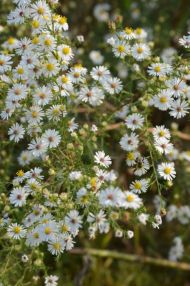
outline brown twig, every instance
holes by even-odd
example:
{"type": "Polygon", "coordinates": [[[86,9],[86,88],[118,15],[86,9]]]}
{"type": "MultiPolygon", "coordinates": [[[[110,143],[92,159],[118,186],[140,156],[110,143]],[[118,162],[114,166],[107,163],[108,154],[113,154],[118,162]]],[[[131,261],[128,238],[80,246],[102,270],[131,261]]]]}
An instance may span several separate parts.
{"type": "Polygon", "coordinates": [[[87,249],[75,248],[70,252],[71,254],[82,255],[88,255],[100,257],[105,258],[105,257],[109,257],[115,259],[119,259],[124,260],[130,262],[136,262],[140,263],[149,264],[162,267],[167,267],[173,269],[183,270],[186,271],[190,271],[190,264],[183,262],[179,262],[171,261],[166,259],[156,258],[145,256],[130,254],[126,254],[115,251],[108,250],[92,249],[87,249]]]}

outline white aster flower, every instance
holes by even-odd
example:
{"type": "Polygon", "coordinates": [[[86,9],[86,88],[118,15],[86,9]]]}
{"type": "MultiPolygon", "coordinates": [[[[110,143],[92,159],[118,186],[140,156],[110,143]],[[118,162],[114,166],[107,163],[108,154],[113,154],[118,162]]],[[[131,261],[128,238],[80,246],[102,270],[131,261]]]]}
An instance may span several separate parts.
{"type": "Polygon", "coordinates": [[[166,180],[170,181],[174,179],[176,174],[175,168],[174,167],[174,163],[172,162],[170,163],[162,163],[158,165],[158,171],[159,175],[165,179],[166,180]]]}

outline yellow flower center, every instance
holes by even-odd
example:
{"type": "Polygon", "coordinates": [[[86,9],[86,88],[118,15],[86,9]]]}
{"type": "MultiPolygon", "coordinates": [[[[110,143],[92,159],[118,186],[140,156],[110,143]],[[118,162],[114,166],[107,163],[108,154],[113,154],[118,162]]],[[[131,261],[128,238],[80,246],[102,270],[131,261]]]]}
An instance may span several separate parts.
{"type": "Polygon", "coordinates": [[[37,13],[40,15],[43,15],[44,13],[44,8],[42,6],[37,9],[37,13]]]}
{"type": "Polygon", "coordinates": [[[19,177],[23,177],[24,175],[24,174],[23,170],[20,170],[15,174],[19,177]]]}
{"type": "Polygon", "coordinates": [[[39,43],[39,38],[38,37],[34,37],[32,40],[32,43],[35,45],[39,43]]]}
{"type": "Polygon", "coordinates": [[[127,195],[127,201],[129,202],[133,202],[134,200],[134,196],[132,194],[128,194],[130,195],[127,195]]]}
{"type": "Polygon", "coordinates": [[[156,66],[155,68],[154,66],[154,71],[156,72],[160,72],[161,71],[161,67],[160,66],[156,66]]]}
{"type": "Polygon", "coordinates": [[[171,168],[169,167],[167,167],[164,169],[164,173],[167,175],[169,175],[171,172],[171,168]]]}
{"type": "Polygon", "coordinates": [[[126,27],[125,29],[125,33],[129,35],[133,32],[132,28],[130,28],[126,27]]]}
{"type": "Polygon", "coordinates": [[[13,229],[13,230],[15,234],[19,234],[21,230],[21,227],[19,226],[15,226],[13,229]]]}
{"type": "Polygon", "coordinates": [[[142,28],[137,28],[136,30],[136,34],[139,35],[141,35],[142,31],[142,28]]]}
{"type": "Polygon", "coordinates": [[[33,20],[32,25],[33,28],[35,29],[39,28],[40,24],[39,25],[39,21],[35,20],[33,20]]]}
{"type": "Polygon", "coordinates": [[[62,233],[67,232],[69,229],[67,225],[62,225],[61,230],[62,233]]]}
{"type": "Polygon", "coordinates": [[[45,39],[44,44],[47,46],[51,46],[52,44],[52,40],[50,39],[45,39]]]}
{"type": "Polygon", "coordinates": [[[125,47],[123,45],[119,45],[117,48],[118,52],[122,53],[123,52],[125,51],[125,47]]]}
{"type": "Polygon", "coordinates": [[[62,51],[64,55],[68,55],[70,52],[70,47],[64,47],[62,50],[62,51]]]}
{"type": "Polygon", "coordinates": [[[88,195],[84,196],[81,198],[81,202],[85,204],[88,202],[88,196],[86,196],[88,195]]]}
{"type": "Polygon", "coordinates": [[[61,25],[65,25],[63,24],[67,23],[67,18],[65,17],[61,17],[59,18],[59,22],[61,25]]]}
{"type": "Polygon", "coordinates": [[[48,71],[53,71],[54,69],[54,64],[50,63],[46,64],[46,67],[48,71]]]}
{"type": "Polygon", "coordinates": [[[94,188],[96,187],[96,182],[97,184],[96,179],[97,178],[92,178],[90,181],[91,187],[94,188]]]}
{"type": "Polygon", "coordinates": [[[160,103],[167,103],[167,97],[163,96],[161,96],[160,99],[160,103]]]}
{"type": "Polygon", "coordinates": [[[21,67],[20,66],[17,70],[17,72],[20,76],[21,75],[24,73],[24,69],[21,67]]]}
{"type": "Polygon", "coordinates": [[[127,155],[127,159],[130,160],[134,160],[134,153],[133,152],[129,152],[127,155]]]}
{"type": "Polygon", "coordinates": [[[143,48],[142,47],[138,47],[137,49],[137,53],[140,54],[143,52],[143,48]]]}
{"type": "Polygon", "coordinates": [[[142,186],[143,185],[139,182],[135,182],[134,185],[135,189],[140,190],[142,186]]]}
{"type": "Polygon", "coordinates": [[[37,111],[33,111],[32,110],[31,115],[33,118],[37,118],[38,114],[38,112],[37,111]]]}
{"type": "Polygon", "coordinates": [[[57,115],[59,115],[60,111],[59,109],[54,109],[52,112],[52,114],[56,116],[57,115]]]}
{"type": "Polygon", "coordinates": [[[162,129],[159,133],[160,138],[161,137],[164,137],[165,135],[165,133],[162,129]]]}
{"type": "Polygon", "coordinates": [[[39,237],[39,234],[37,232],[33,234],[33,238],[36,239],[40,238],[39,237]]]}
{"type": "Polygon", "coordinates": [[[68,83],[69,80],[68,77],[64,76],[63,75],[61,79],[62,83],[68,83]]]}
{"type": "Polygon", "coordinates": [[[50,235],[52,233],[52,229],[50,227],[46,227],[44,231],[44,232],[46,235],[50,235]]]}
{"type": "Polygon", "coordinates": [[[61,244],[58,242],[56,242],[52,244],[54,249],[56,250],[60,250],[61,248],[61,244]]]}
{"type": "Polygon", "coordinates": [[[11,36],[8,40],[8,44],[11,45],[13,45],[15,43],[15,39],[12,37],[11,36]]]}

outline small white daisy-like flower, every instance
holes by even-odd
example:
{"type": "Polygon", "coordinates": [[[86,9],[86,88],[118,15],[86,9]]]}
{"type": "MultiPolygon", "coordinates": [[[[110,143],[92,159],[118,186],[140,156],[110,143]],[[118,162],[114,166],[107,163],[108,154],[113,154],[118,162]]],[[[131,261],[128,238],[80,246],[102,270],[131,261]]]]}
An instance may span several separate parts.
{"type": "Polygon", "coordinates": [[[26,118],[28,122],[29,120],[29,123],[34,125],[35,124],[39,123],[42,119],[44,115],[44,112],[40,106],[34,105],[36,106],[30,106],[32,107],[28,110],[27,110],[25,114],[26,114],[26,118]]]}
{"type": "Polygon", "coordinates": [[[140,153],[136,151],[130,151],[132,152],[128,152],[126,158],[126,162],[128,166],[134,166],[138,157],[140,156],[140,153]]]}
{"type": "Polygon", "coordinates": [[[34,157],[38,157],[42,155],[47,151],[48,145],[40,138],[35,138],[37,139],[33,139],[29,145],[28,147],[28,151],[29,149],[34,157]]]}
{"type": "Polygon", "coordinates": [[[44,76],[49,77],[55,76],[58,72],[59,68],[59,66],[58,62],[54,59],[52,59],[54,58],[50,59],[46,62],[44,63],[42,73],[43,71],[44,76]]]}
{"type": "Polygon", "coordinates": [[[136,44],[132,47],[131,51],[132,55],[137,61],[141,61],[149,57],[150,55],[150,49],[146,44],[138,43],[140,44],[136,44]]]}
{"type": "Polygon", "coordinates": [[[126,134],[121,138],[120,143],[122,149],[128,151],[133,151],[137,149],[139,142],[138,135],[133,132],[130,135],[126,134]]]}
{"type": "Polygon", "coordinates": [[[26,245],[33,247],[38,246],[42,241],[40,235],[39,229],[36,228],[34,229],[30,232],[27,233],[26,240],[26,245]]]}
{"type": "Polygon", "coordinates": [[[78,123],[75,122],[75,118],[72,118],[68,123],[68,131],[72,133],[74,131],[78,129],[78,123]]]}
{"type": "Polygon", "coordinates": [[[142,201],[140,197],[139,199],[139,196],[133,193],[134,192],[126,191],[124,194],[125,197],[123,203],[123,207],[127,209],[129,208],[133,209],[137,209],[142,205],[142,201]]]}
{"type": "Polygon", "coordinates": [[[161,63],[153,63],[155,64],[150,64],[152,65],[148,67],[148,74],[152,76],[164,76],[170,74],[172,70],[172,68],[169,64],[161,63]]]}
{"type": "Polygon", "coordinates": [[[69,174],[69,179],[73,181],[78,180],[80,180],[82,176],[82,175],[81,171],[74,171],[69,174]]]}
{"type": "Polygon", "coordinates": [[[104,56],[102,55],[100,51],[96,50],[92,50],[89,55],[89,57],[94,64],[99,65],[97,64],[101,65],[102,64],[104,60],[104,56]]]}
{"type": "Polygon", "coordinates": [[[80,188],[78,192],[76,194],[77,200],[80,205],[85,206],[88,202],[88,198],[87,189],[83,187],[81,188],[80,188]]]}
{"type": "Polygon", "coordinates": [[[100,88],[96,87],[93,87],[89,89],[88,87],[83,87],[80,91],[78,97],[79,95],[79,100],[83,101],[84,102],[89,102],[92,106],[96,106],[100,105],[103,101],[104,97],[104,93],[103,92],[100,88]]]}
{"type": "Polygon", "coordinates": [[[129,27],[125,27],[125,28],[121,33],[123,37],[127,40],[131,40],[136,38],[136,37],[135,33],[133,29],[129,27]]]}
{"type": "Polygon", "coordinates": [[[144,29],[140,28],[138,28],[134,30],[136,40],[137,39],[145,39],[147,37],[147,33],[144,29]]]}
{"type": "Polygon", "coordinates": [[[163,138],[170,139],[171,135],[170,136],[170,131],[162,125],[163,126],[156,126],[153,130],[153,136],[155,141],[157,141],[159,139],[163,138]]]}
{"type": "Polygon", "coordinates": [[[8,108],[4,108],[6,109],[2,111],[1,114],[1,118],[4,120],[8,120],[9,118],[10,117],[11,117],[14,111],[14,109],[8,108]]]}
{"type": "Polygon", "coordinates": [[[110,166],[112,162],[111,163],[111,159],[109,155],[105,155],[104,151],[100,151],[96,152],[94,157],[95,161],[95,163],[96,163],[106,168],[110,166]]]}
{"type": "MultiPolygon", "coordinates": [[[[42,224],[38,226],[39,231],[41,240],[44,241],[48,242],[53,240],[54,239],[55,239],[57,232],[57,226],[56,222],[52,221],[49,219],[45,219],[46,223],[43,223],[42,224]]],[[[43,220],[41,221],[43,222],[43,220]]]]}
{"type": "Polygon", "coordinates": [[[26,202],[27,194],[25,189],[21,187],[17,188],[14,188],[11,192],[9,199],[11,204],[12,204],[16,207],[21,207],[26,204],[26,202]]]}
{"type": "Polygon", "coordinates": [[[163,90],[162,92],[154,96],[152,100],[153,101],[153,105],[159,109],[163,111],[164,111],[168,110],[171,105],[173,101],[172,96],[172,94],[170,90],[163,90]]]}
{"type": "Polygon", "coordinates": [[[49,275],[51,276],[46,276],[45,279],[45,286],[57,286],[58,284],[58,276],[54,275],[49,275]]]}
{"type": "Polygon", "coordinates": [[[187,87],[186,83],[183,80],[183,79],[175,77],[175,78],[170,79],[165,82],[167,89],[169,89],[174,97],[177,98],[178,98],[183,95],[184,95],[184,92],[187,87]]]}
{"type": "Polygon", "coordinates": [[[113,52],[115,56],[120,58],[123,59],[128,53],[129,55],[130,50],[130,46],[127,44],[125,43],[127,42],[117,41],[113,47],[113,52]]]}
{"type": "Polygon", "coordinates": [[[128,105],[124,105],[120,110],[115,113],[115,116],[122,119],[125,119],[127,114],[129,113],[129,109],[128,105]]]}
{"type": "Polygon", "coordinates": [[[0,55],[0,74],[2,74],[10,70],[11,68],[12,63],[11,58],[11,56],[5,55],[0,55]]]}
{"type": "Polygon", "coordinates": [[[30,12],[30,16],[34,19],[41,20],[50,19],[51,13],[49,7],[46,2],[45,0],[40,0],[36,2],[31,5],[30,12]]]}
{"type": "Polygon", "coordinates": [[[68,19],[64,16],[56,15],[54,16],[55,24],[54,22],[54,27],[56,31],[59,30],[67,31],[69,27],[67,20],[68,19]]]}
{"type": "Polygon", "coordinates": [[[72,210],[66,215],[65,220],[66,223],[69,227],[69,229],[72,234],[75,235],[78,233],[79,228],[83,227],[82,226],[82,218],[79,214],[79,212],[75,210],[72,210]]]}
{"type": "Polygon", "coordinates": [[[99,3],[95,5],[93,13],[96,19],[101,22],[107,22],[109,19],[109,12],[111,8],[110,4],[106,3],[99,3]]]}
{"type": "Polygon", "coordinates": [[[56,43],[54,37],[52,36],[48,33],[45,34],[45,33],[41,35],[40,34],[39,40],[41,47],[42,48],[44,52],[53,51],[55,49],[56,45],[56,43]]]}
{"type": "Polygon", "coordinates": [[[67,113],[64,105],[52,105],[46,112],[48,119],[56,121],[58,121],[62,118],[66,116],[67,113]]]}
{"type": "Polygon", "coordinates": [[[26,233],[26,231],[24,227],[23,226],[16,223],[12,223],[14,224],[11,224],[8,228],[7,232],[9,237],[13,238],[14,239],[18,240],[24,237],[25,237],[26,233]]]}
{"type": "Polygon", "coordinates": [[[59,46],[58,47],[58,54],[61,58],[62,59],[66,61],[68,61],[73,58],[74,55],[73,54],[71,47],[67,45],[63,44],[59,46]]]}
{"type": "Polygon", "coordinates": [[[143,157],[139,157],[141,158],[138,158],[136,167],[135,168],[134,175],[141,176],[147,173],[147,172],[150,168],[150,165],[148,159],[143,157]]]}
{"type": "Polygon", "coordinates": [[[61,237],[63,240],[65,244],[65,248],[67,251],[71,250],[74,246],[75,241],[74,243],[73,238],[69,233],[63,233],[61,236],[61,237]]]}
{"type": "Polygon", "coordinates": [[[189,109],[190,109],[188,104],[185,100],[181,100],[179,99],[177,100],[172,102],[171,107],[170,105],[170,110],[169,114],[173,117],[179,119],[187,115],[189,109]]]}
{"type": "Polygon", "coordinates": [[[115,207],[119,207],[121,204],[123,197],[123,193],[119,188],[115,188],[111,186],[111,187],[106,188],[105,190],[101,190],[98,195],[99,200],[100,204],[106,207],[111,207],[109,206],[115,207]]]}
{"type": "Polygon", "coordinates": [[[140,193],[144,193],[146,192],[148,188],[149,180],[147,179],[143,179],[139,180],[136,180],[130,184],[130,190],[135,193],[140,194],[140,193]]]}
{"type": "Polygon", "coordinates": [[[129,239],[133,238],[134,234],[134,232],[130,230],[128,230],[127,233],[127,235],[129,239]]]}
{"type": "Polygon", "coordinates": [[[22,151],[18,158],[18,161],[21,166],[24,166],[30,163],[32,159],[32,154],[27,150],[23,151],[22,151]]]}
{"type": "Polygon", "coordinates": [[[28,17],[29,9],[27,7],[23,6],[18,6],[17,8],[10,12],[10,13],[7,18],[7,23],[10,24],[23,24],[25,20],[25,17],[28,17]]]}
{"type": "Polygon", "coordinates": [[[159,175],[165,179],[166,180],[170,181],[174,179],[176,175],[175,166],[174,168],[174,163],[172,162],[170,163],[162,163],[158,165],[158,171],[159,175]]]}
{"type": "Polygon", "coordinates": [[[58,132],[59,131],[57,131],[53,129],[48,129],[48,131],[47,129],[43,135],[42,134],[42,139],[49,148],[53,148],[57,147],[60,143],[61,141],[61,137],[58,132]]]}
{"type": "Polygon", "coordinates": [[[19,142],[21,138],[22,139],[24,136],[25,131],[23,127],[23,126],[17,123],[15,123],[10,129],[9,127],[8,134],[11,141],[19,142]]]}
{"type": "Polygon", "coordinates": [[[28,54],[31,50],[31,46],[32,44],[31,39],[25,37],[23,38],[19,41],[17,43],[16,48],[16,52],[18,55],[22,55],[27,52],[28,54]]]}
{"type": "Polygon", "coordinates": [[[14,84],[12,88],[8,90],[8,98],[12,99],[13,100],[19,100],[23,99],[27,97],[27,89],[25,85],[18,83],[19,84],[14,84]]]}
{"type": "Polygon", "coordinates": [[[145,213],[142,213],[138,215],[138,218],[139,222],[143,224],[144,225],[146,225],[147,221],[148,221],[149,215],[145,213]]]}
{"type": "Polygon", "coordinates": [[[190,46],[190,35],[186,35],[188,36],[183,36],[183,37],[179,39],[179,44],[185,47],[185,48],[189,48],[190,46]]]}
{"type": "Polygon", "coordinates": [[[113,78],[112,77],[108,78],[105,82],[106,83],[102,83],[103,85],[103,86],[108,93],[113,94],[118,94],[122,89],[122,84],[120,80],[121,79],[119,79],[115,77],[113,78]]]}
{"type": "Polygon", "coordinates": [[[65,241],[60,237],[62,236],[59,236],[55,238],[48,243],[48,250],[54,255],[58,255],[64,252],[65,246],[65,241]]]}
{"type": "Polygon", "coordinates": [[[49,87],[43,86],[41,87],[36,89],[36,90],[33,96],[34,104],[39,105],[45,106],[45,105],[49,103],[52,98],[52,93],[49,87]]]}
{"type": "Polygon", "coordinates": [[[134,113],[128,116],[127,117],[125,121],[125,123],[127,127],[128,128],[134,131],[135,129],[142,128],[144,121],[144,120],[143,116],[137,113],[134,113]]]}
{"type": "Polygon", "coordinates": [[[102,82],[107,81],[110,76],[110,71],[104,66],[97,66],[93,68],[90,74],[91,74],[92,78],[97,81],[102,82]]]}
{"type": "Polygon", "coordinates": [[[155,148],[160,152],[158,153],[164,154],[162,153],[169,154],[173,149],[173,144],[169,142],[169,140],[165,138],[159,138],[155,143],[155,148]]]}
{"type": "Polygon", "coordinates": [[[21,259],[23,263],[27,263],[29,259],[29,257],[25,254],[23,254],[21,258],[21,259]]]}

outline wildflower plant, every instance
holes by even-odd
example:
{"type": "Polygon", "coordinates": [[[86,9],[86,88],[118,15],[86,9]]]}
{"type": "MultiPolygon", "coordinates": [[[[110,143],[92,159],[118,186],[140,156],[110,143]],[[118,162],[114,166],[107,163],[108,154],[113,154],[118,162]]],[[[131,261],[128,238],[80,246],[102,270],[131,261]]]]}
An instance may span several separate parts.
{"type": "MultiPolygon", "coordinates": [[[[156,126],[152,119],[152,112],[167,113],[171,117],[177,120],[188,115],[190,94],[189,79],[189,58],[176,57],[171,64],[165,63],[155,56],[153,44],[149,42],[147,32],[142,28],[133,29],[129,27],[122,29],[113,25],[107,44],[118,61],[126,65],[130,74],[131,83],[123,84],[120,78],[116,76],[104,65],[95,66],[90,70],[83,66],[77,56],[77,44],[69,38],[69,27],[66,17],[56,14],[56,1],[47,1],[15,0],[16,8],[8,15],[8,25],[28,26],[31,32],[21,38],[14,40],[14,46],[2,45],[2,51],[0,55],[0,79],[3,102],[1,117],[6,123],[9,143],[19,148],[18,169],[7,192],[3,194],[1,229],[5,237],[10,239],[10,243],[24,244],[27,249],[46,248],[54,256],[73,249],[82,230],[93,240],[98,233],[105,234],[112,230],[118,236],[133,237],[133,229],[136,224],[149,225],[157,229],[162,223],[162,216],[165,212],[163,192],[171,187],[176,176],[178,160],[190,161],[189,151],[178,150],[174,144],[177,133],[162,124],[156,126]],[[127,187],[119,178],[118,172],[114,168],[118,153],[125,159],[125,169],[130,173],[127,187]],[[158,193],[161,203],[160,211],[156,213],[146,202],[147,198],[146,193],[158,193]],[[116,151],[111,148],[109,138],[111,132],[115,132],[116,144],[116,151]],[[121,223],[128,217],[126,226],[121,223]]],[[[51,275],[45,277],[45,285],[57,285],[58,277],[51,275]]],[[[189,49],[189,36],[185,36],[179,42],[185,49],[189,49]]],[[[183,249],[180,238],[176,238],[175,243],[183,249]]],[[[28,258],[25,254],[21,260],[27,263],[28,258]]],[[[170,257],[174,256],[174,246],[170,252],[170,257]]],[[[177,257],[182,257],[180,252],[177,257]]]]}

